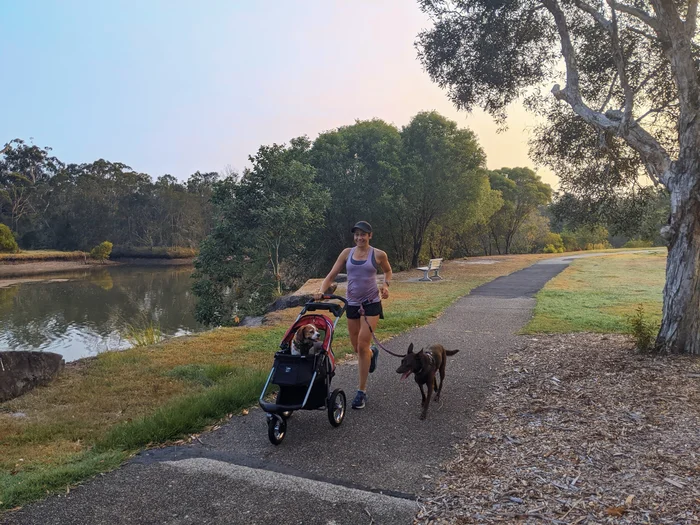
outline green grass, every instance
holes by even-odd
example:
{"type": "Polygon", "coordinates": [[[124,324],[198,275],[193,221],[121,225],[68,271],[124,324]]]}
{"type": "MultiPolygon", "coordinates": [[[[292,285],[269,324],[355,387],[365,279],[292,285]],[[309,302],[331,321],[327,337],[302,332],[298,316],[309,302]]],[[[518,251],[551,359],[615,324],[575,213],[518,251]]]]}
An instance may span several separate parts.
{"type": "Polygon", "coordinates": [[[203,392],[176,399],[147,416],[135,421],[124,423],[115,427],[102,439],[96,445],[96,450],[105,452],[114,451],[130,451],[155,443],[162,443],[176,439],[184,435],[201,431],[204,427],[234,411],[250,406],[258,397],[267,376],[264,372],[243,370],[237,372],[217,385],[203,392]]]}
{"type": "Polygon", "coordinates": [[[205,387],[211,386],[225,378],[234,374],[235,369],[233,366],[224,364],[204,364],[200,365],[194,364],[189,364],[176,367],[167,373],[168,376],[200,384],[205,387]]]}
{"type": "Polygon", "coordinates": [[[537,302],[533,318],[524,329],[523,333],[567,333],[571,332],[632,333],[631,319],[641,304],[650,324],[658,325],[661,319],[662,295],[665,278],[665,254],[661,252],[638,254],[622,254],[575,260],[568,268],[544,287],[536,296],[537,302]]]}
{"type": "Polygon", "coordinates": [[[10,509],[18,507],[46,496],[47,494],[61,490],[65,492],[72,486],[98,473],[108,471],[118,467],[128,456],[126,452],[110,451],[103,453],[89,451],[67,457],[63,463],[57,465],[33,467],[20,472],[10,471],[0,471],[0,509],[10,509]]]}
{"type": "Polygon", "coordinates": [[[126,324],[124,331],[124,337],[135,347],[152,345],[160,342],[165,338],[159,326],[150,321],[142,325],[138,325],[126,324]]]}

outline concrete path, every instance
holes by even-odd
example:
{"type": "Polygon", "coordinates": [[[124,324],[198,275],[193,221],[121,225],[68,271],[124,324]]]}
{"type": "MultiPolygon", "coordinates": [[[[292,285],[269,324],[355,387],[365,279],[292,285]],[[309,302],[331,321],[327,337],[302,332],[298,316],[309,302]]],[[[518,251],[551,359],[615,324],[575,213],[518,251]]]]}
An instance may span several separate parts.
{"type": "Polygon", "coordinates": [[[332,386],[344,389],[348,398],[348,411],[342,426],[332,428],[324,411],[299,411],[290,418],[286,439],[277,447],[268,442],[264,412],[256,408],[246,416],[235,417],[219,430],[201,437],[200,444],[147,451],[120,469],[72,490],[70,494],[52,497],[0,518],[0,524],[202,524],[207,523],[276,524],[410,524],[417,509],[416,497],[439,476],[439,465],[453,455],[453,446],[468,436],[470,418],[480,405],[505,356],[520,345],[517,333],[530,318],[534,304],[534,293],[567,266],[571,258],[550,259],[481,286],[446,310],[437,321],[392,339],[386,346],[397,352],[404,352],[411,341],[418,348],[437,342],[449,349],[460,348],[459,354],[448,359],[443,401],[431,404],[427,421],[419,421],[421,395],[413,379],[401,383],[395,371],[399,360],[382,352],[377,371],[370,376],[368,407],[357,412],[349,408],[356,386],[356,362],[340,365],[332,386]]]}

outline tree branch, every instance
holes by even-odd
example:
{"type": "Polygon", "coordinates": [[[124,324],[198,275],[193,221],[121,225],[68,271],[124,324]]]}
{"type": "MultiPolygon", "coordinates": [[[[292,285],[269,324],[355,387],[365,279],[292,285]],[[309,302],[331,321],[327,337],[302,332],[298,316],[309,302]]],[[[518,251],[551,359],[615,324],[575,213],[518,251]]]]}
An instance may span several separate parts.
{"type": "Polygon", "coordinates": [[[613,92],[617,81],[617,77],[618,75],[616,71],[615,73],[609,87],[608,93],[605,100],[598,110],[599,112],[603,112],[610,101],[613,95],[613,92]]]}
{"type": "Polygon", "coordinates": [[[650,27],[657,31],[659,30],[659,25],[657,19],[641,9],[624,4],[613,1],[610,3],[611,7],[619,11],[633,16],[643,22],[650,27]]]}
{"type": "Polygon", "coordinates": [[[610,31],[612,47],[612,56],[617,68],[621,86],[624,92],[624,115],[620,124],[623,136],[624,135],[632,119],[632,115],[634,100],[634,93],[629,83],[627,75],[624,54],[620,44],[617,17],[617,13],[614,7],[614,0],[607,0],[612,12],[612,23],[610,31]]]}
{"type": "Polygon", "coordinates": [[[689,0],[688,7],[685,24],[686,28],[686,34],[692,39],[695,34],[697,27],[697,16],[698,0],[689,0]]]}
{"type": "Polygon", "coordinates": [[[543,5],[549,10],[553,17],[559,34],[562,47],[562,52],[567,70],[566,74],[567,84],[563,90],[557,83],[552,89],[553,95],[559,100],[565,101],[572,107],[573,111],[588,123],[601,130],[611,132],[621,137],[634,149],[639,153],[650,175],[667,185],[671,162],[670,157],[661,144],[649,133],[636,123],[632,123],[624,130],[620,125],[625,116],[619,111],[608,111],[604,114],[593,110],[584,103],[580,95],[579,80],[575,51],[568,28],[566,18],[557,0],[541,0],[543,5]]]}

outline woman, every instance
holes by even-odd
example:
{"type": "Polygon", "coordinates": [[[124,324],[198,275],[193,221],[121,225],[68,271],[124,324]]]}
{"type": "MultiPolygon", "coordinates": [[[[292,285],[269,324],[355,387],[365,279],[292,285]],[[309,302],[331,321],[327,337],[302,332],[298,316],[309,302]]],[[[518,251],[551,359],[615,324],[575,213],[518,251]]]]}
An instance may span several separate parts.
{"type": "Polygon", "coordinates": [[[366,387],[369,372],[375,371],[379,350],[370,347],[371,339],[379,318],[383,318],[381,299],[389,298],[389,287],[392,276],[392,270],[385,252],[369,245],[372,235],[372,226],[365,221],[358,221],[351,230],[354,235],[355,247],[343,250],[329,273],[325,278],[315,296],[316,300],[320,299],[323,291],[328,289],[342,269],[346,268],[347,278],[347,290],[346,297],[348,301],[347,318],[349,335],[353,349],[358,356],[359,387],[352,404],[352,409],[364,409],[367,400],[366,387]],[[384,281],[381,288],[381,298],[376,282],[377,268],[381,268],[384,274],[384,281]],[[359,311],[362,306],[364,315],[359,311]]]}

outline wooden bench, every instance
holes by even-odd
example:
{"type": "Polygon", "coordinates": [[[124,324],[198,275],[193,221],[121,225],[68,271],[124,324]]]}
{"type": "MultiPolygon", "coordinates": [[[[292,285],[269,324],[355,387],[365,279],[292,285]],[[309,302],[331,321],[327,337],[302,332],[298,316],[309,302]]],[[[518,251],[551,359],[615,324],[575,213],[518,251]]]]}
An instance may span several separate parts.
{"type": "Polygon", "coordinates": [[[422,281],[431,281],[435,279],[441,280],[442,278],[439,274],[439,270],[441,266],[443,259],[441,258],[437,258],[435,259],[430,259],[428,265],[423,267],[419,267],[416,269],[424,272],[424,277],[418,280],[422,281]],[[433,272],[432,279],[429,275],[430,272],[433,272]]]}

